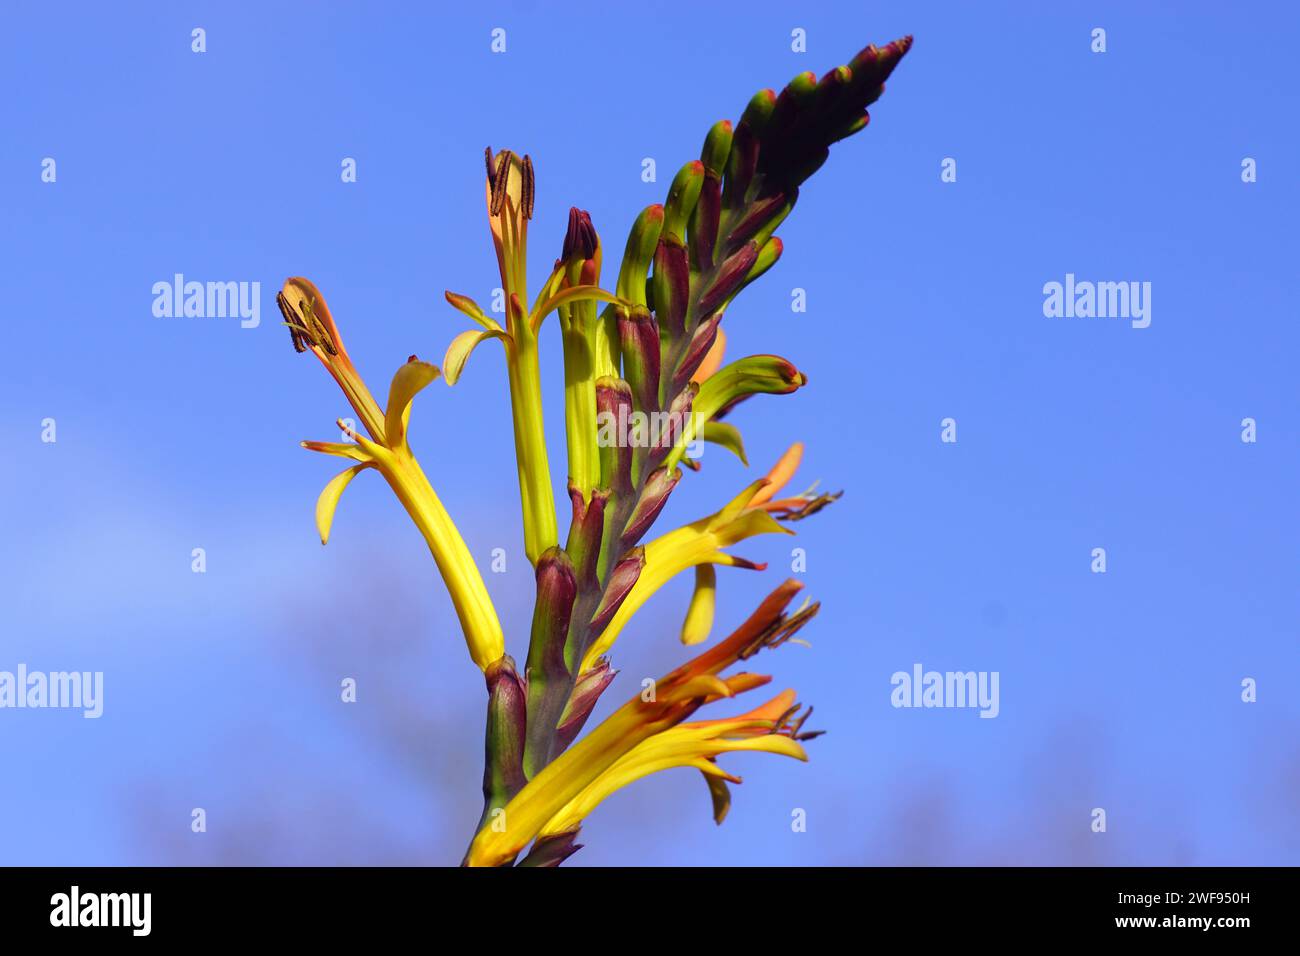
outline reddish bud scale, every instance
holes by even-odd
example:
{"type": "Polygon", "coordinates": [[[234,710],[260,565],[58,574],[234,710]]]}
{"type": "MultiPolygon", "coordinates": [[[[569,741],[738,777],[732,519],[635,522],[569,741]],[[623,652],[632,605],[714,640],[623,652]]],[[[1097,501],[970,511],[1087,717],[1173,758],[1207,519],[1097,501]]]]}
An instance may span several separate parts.
{"type": "Polygon", "coordinates": [[[596,666],[584,672],[576,682],[557,729],[555,749],[557,753],[563,752],[578,735],[600,697],[617,675],[603,657],[596,666]]]}
{"type": "Polygon", "coordinates": [[[781,257],[783,250],[783,243],[780,238],[773,236],[766,241],[760,249],[758,257],[746,278],[745,286],[755,280],[773,266],[781,257]]]}
{"type": "Polygon", "coordinates": [[[712,268],[718,235],[722,204],[721,180],[710,170],[706,175],[691,222],[688,237],[691,268],[697,272],[705,272],[712,268]]]}
{"type": "Polygon", "coordinates": [[[722,263],[712,281],[700,295],[696,314],[700,317],[708,317],[739,288],[757,257],[759,249],[755,243],[749,241],[722,263]]]}
{"type": "Polygon", "coordinates": [[[485,766],[483,784],[485,801],[484,818],[496,807],[504,806],[526,783],[523,767],[527,713],[524,687],[510,655],[505,655],[488,666],[484,673],[488,694],[488,701],[485,740],[485,766]]]}
{"type": "Polygon", "coordinates": [[[742,120],[735,130],[732,147],[728,160],[722,200],[723,208],[729,210],[739,209],[745,203],[747,193],[756,173],[759,155],[759,142],[757,136],[749,124],[742,120]]]}
{"type": "Polygon", "coordinates": [[[715,314],[698,325],[692,336],[691,342],[677,368],[672,382],[674,390],[680,390],[687,384],[700,366],[715,342],[722,315],[715,314]]]}
{"type": "Polygon", "coordinates": [[[576,574],[570,559],[563,549],[556,546],[545,551],[537,562],[535,573],[537,588],[529,663],[530,676],[536,673],[556,674],[564,672],[563,644],[577,591],[576,574]]]}
{"type": "MultiPolygon", "coordinates": [[[[632,493],[633,483],[631,470],[633,450],[629,442],[619,440],[617,432],[611,441],[598,442],[601,461],[601,486],[609,490],[619,500],[632,493]]],[[[625,380],[601,377],[596,386],[598,429],[602,421],[620,431],[623,423],[629,419],[632,408],[631,388],[625,380]]]]}
{"type": "Polygon", "coordinates": [[[571,688],[571,676],[565,662],[565,645],[577,592],[576,574],[568,555],[560,547],[552,547],[543,552],[536,565],[537,593],[529,645],[527,701],[528,718],[524,768],[530,778],[551,759],[555,729],[571,688]]]}
{"type": "Polygon", "coordinates": [[[782,208],[788,200],[786,191],[778,191],[752,203],[745,215],[731,231],[727,238],[728,250],[736,249],[759,233],[763,228],[782,208]]]}
{"type": "Polygon", "coordinates": [[[631,311],[621,310],[618,314],[618,324],[625,376],[631,388],[637,410],[651,413],[659,410],[660,352],[659,332],[655,318],[644,306],[636,306],[631,311]]]}
{"type": "Polygon", "coordinates": [[[609,576],[609,580],[591,620],[587,645],[599,637],[624,601],[639,577],[645,563],[644,548],[636,547],[629,551],[617,562],[609,576]]]}
{"type": "Polygon", "coordinates": [[[674,468],[671,472],[661,467],[652,472],[649,477],[620,538],[620,545],[626,549],[636,545],[658,516],[681,477],[681,472],[674,468]]]}
{"type": "Polygon", "coordinates": [[[556,834],[539,838],[525,858],[517,865],[521,867],[536,868],[556,868],[584,846],[575,842],[578,831],[569,832],[556,834]]]}
{"type": "Polygon", "coordinates": [[[657,467],[681,438],[690,415],[694,399],[700,387],[692,382],[688,382],[684,388],[680,389],[669,405],[668,412],[662,428],[657,429],[652,436],[651,454],[647,457],[651,468],[657,467]]]}
{"type": "Polygon", "coordinates": [[[690,269],[685,246],[674,236],[666,235],[660,239],[656,253],[652,281],[655,316],[659,334],[672,340],[681,337],[685,331],[686,314],[689,300],[690,269]]]}
{"type": "Polygon", "coordinates": [[[599,489],[592,491],[589,501],[585,499],[582,490],[571,484],[569,490],[572,507],[572,519],[565,549],[573,563],[576,578],[581,589],[585,591],[595,588],[598,584],[597,569],[603,534],[605,508],[609,499],[609,492],[599,489]]]}

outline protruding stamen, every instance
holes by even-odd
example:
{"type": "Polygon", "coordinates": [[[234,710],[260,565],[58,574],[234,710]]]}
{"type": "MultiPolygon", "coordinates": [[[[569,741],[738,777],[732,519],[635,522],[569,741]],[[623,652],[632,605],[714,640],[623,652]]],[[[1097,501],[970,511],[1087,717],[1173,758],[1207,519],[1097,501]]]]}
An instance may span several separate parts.
{"type": "Polygon", "coordinates": [[[284,319],[284,323],[290,330],[293,345],[296,352],[301,353],[307,350],[297,315],[294,313],[285,296],[281,292],[276,294],[276,301],[284,319]]]}
{"type": "Polygon", "coordinates": [[[313,308],[313,302],[300,299],[296,310],[282,291],[275,296],[277,304],[291,332],[295,349],[299,352],[305,351],[308,346],[322,349],[331,356],[338,356],[338,350],[327,328],[315,314],[313,308]]]}
{"type": "Polygon", "coordinates": [[[299,305],[307,327],[310,331],[312,344],[323,349],[331,356],[335,356],[339,353],[328,330],[314,312],[314,301],[300,300],[299,305]]]}
{"type": "Polygon", "coordinates": [[[534,172],[530,157],[526,154],[523,160],[523,179],[521,193],[521,212],[525,220],[531,220],[534,211],[535,191],[535,185],[534,172]]]}
{"type": "Polygon", "coordinates": [[[507,149],[497,155],[495,175],[491,182],[492,194],[489,209],[490,214],[494,216],[500,215],[506,196],[510,167],[513,157],[511,151],[507,149]]]}

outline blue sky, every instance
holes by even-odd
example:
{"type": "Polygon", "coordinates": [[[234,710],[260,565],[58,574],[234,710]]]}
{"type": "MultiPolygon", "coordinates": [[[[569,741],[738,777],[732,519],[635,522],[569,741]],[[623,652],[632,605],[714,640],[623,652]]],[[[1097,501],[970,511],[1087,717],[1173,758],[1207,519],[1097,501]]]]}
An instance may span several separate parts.
{"type": "MultiPolygon", "coordinates": [[[[1300,620],[1296,356],[1297,13],[1280,4],[775,3],[422,5],[382,3],[10,4],[0,15],[0,73],[6,85],[0,241],[7,312],[3,412],[0,669],[103,670],[106,713],[0,710],[0,863],[454,863],[477,816],[482,692],[423,544],[383,484],[366,474],[347,492],[327,549],[315,538],[311,509],[334,466],[297,448],[300,438],[333,439],[344,402],[312,360],[293,354],[272,300],[285,275],[309,275],[325,293],[361,371],[378,391],[411,352],[436,362],[464,323],[440,298],[447,287],[487,300],[498,281],[482,208],[482,147],[531,153],[539,194],[531,234],[535,277],[557,256],[570,204],[588,209],[613,259],[637,210],[657,200],[717,118],[736,118],[753,91],[845,62],[864,44],[917,36],[864,133],[836,147],[783,228],[784,259],[727,312],[731,355],[777,351],[809,374],[809,388],[739,408],[751,469],[713,449],[673,496],[660,529],[710,513],[797,438],[809,449],[799,478],[846,491],[833,509],[798,525],[808,592],[824,604],[808,639],[769,657],[763,668],[817,707],[810,764],[744,755],[724,762],[746,778],[721,829],[694,772],[665,773],[615,797],[590,819],[578,863],[941,863],[1294,864],[1300,861],[1300,620]],[[1000,673],[1000,714],[892,708],[890,676],[913,667],[1000,673]],[[1151,324],[1044,317],[1043,286],[1070,273],[1083,280],[1151,282],[1151,324]],[[153,316],[151,286],[178,273],[202,281],[261,282],[261,323],[153,316]],[[337,703],[341,676],[358,679],[358,703],[337,703]],[[190,833],[192,808],[208,810],[208,833],[190,833]],[[1107,833],[1090,832],[1094,807],[1107,809],[1107,833]],[[643,158],[656,159],[659,182],[641,182],[643,158]],[[792,809],[807,811],[808,832],[791,833],[792,809]],[[1107,549],[1107,573],[1090,572],[1095,547],[1107,549]],[[190,572],[194,547],[206,549],[207,573],[190,572]],[[344,157],[356,159],[357,182],[339,181],[344,157]],[[1258,681],[1258,702],[1240,700],[1245,677],[1258,681]],[[940,442],[940,420],[951,417],[959,440],[940,442]],[[940,181],[943,159],[957,160],[957,182],[940,181]],[[807,290],[807,312],[790,311],[794,288],[807,290]],[[191,52],[193,28],[206,29],[206,53],[191,52]],[[490,52],[495,27],[506,29],[506,53],[490,52]],[[1090,51],[1095,27],[1106,29],[1106,53],[1090,51]],[[791,51],[793,29],[806,30],[807,53],[791,51]],[[56,420],[57,442],[41,442],[43,419],[56,420]]],[[[486,573],[515,654],[522,658],[533,582],[522,549],[502,361],[485,348],[453,390],[438,382],[416,403],[412,443],[486,573]],[[495,547],[510,555],[506,574],[487,572],[495,547]]],[[[601,712],[683,657],[674,632],[689,586],[683,579],[657,595],[614,648],[621,674],[601,712]]],[[[736,622],[788,572],[791,540],[758,540],[736,549],[771,569],[720,571],[720,623],[736,622]]],[[[554,471],[563,459],[558,331],[543,338],[554,471]]]]}

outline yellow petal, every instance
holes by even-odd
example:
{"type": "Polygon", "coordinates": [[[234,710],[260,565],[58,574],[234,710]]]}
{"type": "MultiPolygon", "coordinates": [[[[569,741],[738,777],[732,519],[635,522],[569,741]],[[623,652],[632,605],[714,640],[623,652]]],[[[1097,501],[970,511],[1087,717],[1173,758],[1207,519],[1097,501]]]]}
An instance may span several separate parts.
{"type": "Polygon", "coordinates": [[[544,319],[558,307],[572,302],[596,300],[617,305],[621,300],[616,296],[594,285],[578,285],[569,287],[558,292],[541,304],[536,306],[530,319],[530,324],[534,332],[538,331],[544,319]]]}
{"type": "Polygon", "coordinates": [[[501,328],[498,323],[483,312],[482,308],[471,298],[448,290],[443,293],[449,304],[469,317],[485,329],[492,330],[501,328]]]}
{"type": "Polygon", "coordinates": [[[734,694],[728,682],[712,674],[702,674],[690,678],[680,686],[672,688],[668,695],[665,699],[672,702],[688,700],[694,698],[731,698],[734,694]]]}
{"type": "Polygon", "coordinates": [[[305,449],[322,453],[351,459],[362,462],[371,462],[371,456],[357,444],[333,442],[304,441],[299,444],[305,449]]]}
{"type": "Polygon", "coordinates": [[[704,441],[715,444],[730,451],[738,457],[742,463],[747,466],[748,462],[741,433],[735,426],[724,422],[710,421],[705,423],[698,436],[704,441]]]}
{"type": "Polygon", "coordinates": [[[771,676],[751,673],[741,673],[726,679],[726,684],[733,695],[746,692],[752,689],[765,685],[771,681],[771,676]]]}
{"type": "Polygon", "coordinates": [[[327,544],[336,508],[343,492],[355,476],[365,469],[373,466],[372,462],[366,461],[348,468],[333,478],[325,487],[318,498],[315,515],[317,528],[321,538],[322,545],[327,544]]]}
{"type": "Polygon", "coordinates": [[[411,403],[416,394],[437,378],[439,370],[432,364],[413,359],[400,367],[392,379],[385,417],[384,431],[386,445],[395,450],[405,445],[411,403]]]}
{"type": "Polygon", "coordinates": [[[460,378],[468,358],[477,345],[489,338],[497,338],[508,341],[510,336],[501,329],[489,329],[485,330],[469,330],[458,335],[449,346],[444,359],[443,370],[448,385],[454,385],[460,378]]]}
{"type": "Polygon", "coordinates": [[[801,442],[794,442],[773,467],[766,477],[768,483],[755,494],[749,503],[751,507],[756,507],[772,499],[790,480],[799,466],[805,448],[801,442]]]}
{"type": "Polygon", "coordinates": [[[704,641],[711,629],[714,617],[716,602],[716,572],[713,564],[702,564],[695,567],[695,586],[682,629],[681,638],[682,644],[691,645],[704,641]]]}
{"type": "Polygon", "coordinates": [[[731,796],[727,781],[719,774],[712,774],[706,771],[703,776],[710,793],[713,810],[713,817],[716,824],[721,825],[728,814],[731,803],[731,796]]]}
{"type": "Polygon", "coordinates": [[[711,728],[723,725],[743,725],[755,722],[774,722],[791,710],[796,704],[796,692],[792,689],[788,689],[775,697],[751,711],[733,718],[727,718],[716,720],[684,723],[680,726],[682,730],[697,728],[711,728]]]}

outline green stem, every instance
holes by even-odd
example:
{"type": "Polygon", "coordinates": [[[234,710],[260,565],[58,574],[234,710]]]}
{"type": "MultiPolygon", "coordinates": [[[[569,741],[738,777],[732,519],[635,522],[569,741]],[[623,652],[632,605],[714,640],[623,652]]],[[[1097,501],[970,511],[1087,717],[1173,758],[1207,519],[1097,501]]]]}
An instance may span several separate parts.
{"type": "Polygon", "coordinates": [[[596,394],[592,344],[595,309],[585,302],[569,308],[561,307],[560,313],[562,328],[565,377],[565,398],[566,432],[570,484],[581,492],[584,502],[590,500],[591,491],[599,485],[600,471],[597,442],[596,394]]]}
{"type": "Polygon", "coordinates": [[[543,427],[540,373],[536,338],[525,322],[518,322],[512,332],[508,367],[518,476],[522,506],[526,554],[533,565],[543,552],[558,542],[555,508],[543,427]]]}

